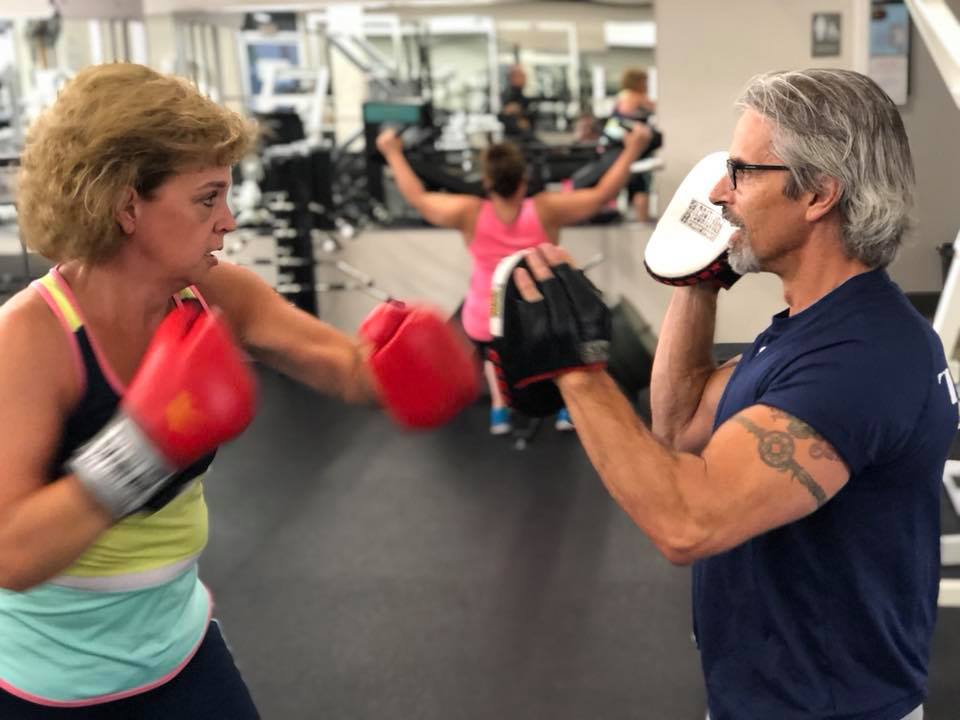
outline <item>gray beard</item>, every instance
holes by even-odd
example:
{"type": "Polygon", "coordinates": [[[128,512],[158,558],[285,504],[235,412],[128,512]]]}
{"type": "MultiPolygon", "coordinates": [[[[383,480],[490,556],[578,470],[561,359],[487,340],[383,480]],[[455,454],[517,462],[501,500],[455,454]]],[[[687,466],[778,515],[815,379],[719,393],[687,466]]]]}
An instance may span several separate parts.
{"type": "Polygon", "coordinates": [[[729,247],[727,260],[733,271],[741,275],[753,272],[758,272],[761,270],[760,263],[749,244],[741,228],[741,236],[736,245],[729,247]]]}

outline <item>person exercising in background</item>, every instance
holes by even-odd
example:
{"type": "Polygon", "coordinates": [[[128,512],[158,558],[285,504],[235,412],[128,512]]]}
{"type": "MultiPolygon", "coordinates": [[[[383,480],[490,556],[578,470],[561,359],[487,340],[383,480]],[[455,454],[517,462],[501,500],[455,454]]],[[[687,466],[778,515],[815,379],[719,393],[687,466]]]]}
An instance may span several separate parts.
{"type": "Polygon", "coordinates": [[[648,83],[649,77],[647,71],[637,68],[628,68],[623,73],[621,79],[621,88],[617,95],[614,111],[614,115],[637,120],[644,121],[656,112],[656,103],[648,96],[648,83]]]}
{"type": "MultiPolygon", "coordinates": [[[[622,73],[621,88],[617,95],[610,122],[615,123],[624,120],[649,123],[650,117],[656,110],[656,104],[648,95],[648,75],[646,71],[636,68],[629,68],[622,73]]],[[[631,173],[627,186],[636,221],[649,222],[649,195],[651,180],[651,173],[631,173]]]]}
{"type": "MultiPolygon", "coordinates": [[[[402,140],[393,129],[386,129],[378,136],[377,145],[393,172],[398,189],[408,203],[433,225],[456,229],[461,232],[473,260],[469,291],[462,309],[462,323],[467,336],[478,346],[482,358],[491,339],[489,327],[491,284],[492,274],[498,262],[511,253],[546,242],[557,243],[561,227],[581,222],[596,214],[624,185],[632,162],[646,149],[651,137],[651,128],[639,122],[624,139],[624,149],[596,186],[570,192],[545,191],[527,198],[526,161],[521,151],[511,142],[493,144],[482,152],[483,182],[489,196],[485,199],[471,195],[427,192],[404,156],[402,140]]],[[[508,434],[512,429],[510,412],[498,387],[492,364],[485,361],[484,366],[491,397],[490,431],[494,434],[508,434]]],[[[565,409],[556,417],[557,430],[573,429],[565,409]]]]}
{"type": "Polygon", "coordinates": [[[378,306],[360,329],[363,339],[354,339],[292,306],[250,271],[215,259],[235,223],[227,202],[232,166],[252,147],[255,127],[202,95],[186,81],[129,62],[89,67],[76,75],[28,131],[18,184],[18,221],[26,244],[57,263],[54,269],[0,307],[0,456],[3,460],[0,513],[0,717],[11,720],[171,718],[251,720],[259,715],[212,616],[211,596],[197,577],[197,560],[207,540],[207,514],[202,479],[219,444],[241,433],[254,414],[256,384],[240,350],[318,391],[351,402],[379,401],[406,427],[430,427],[448,419],[475,396],[477,369],[471,350],[435,311],[392,303],[378,306]]]}

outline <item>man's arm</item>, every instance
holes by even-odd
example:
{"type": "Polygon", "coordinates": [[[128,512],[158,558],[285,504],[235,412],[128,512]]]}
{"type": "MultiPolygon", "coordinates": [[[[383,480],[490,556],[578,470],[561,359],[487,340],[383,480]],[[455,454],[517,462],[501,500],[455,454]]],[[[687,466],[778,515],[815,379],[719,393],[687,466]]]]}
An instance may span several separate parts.
{"type": "MultiPolygon", "coordinates": [[[[847,482],[849,471],[830,445],[805,423],[777,409],[759,404],[744,409],[717,429],[700,455],[674,451],[659,441],[636,416],[629,401],[605,372],[583,368],[562,373],[555,379],[586,451],[612,496],[672,563],[683,564],[724,551],[758,534],[803,517],[827,502],[847,482]]],[[[537,281],[544,284],[554,276],[550,266],[571,262],[568,252],[547,243],[524,258],[537,281]]],[[[518,269],[512,274],[522,298],[530,304],[547,302],[525,269],[518,269]]],[[[578,313],[574,298],[590,311],[587,295],[554,293],[547,313],[578,313]]],[[[560,330],[554,339],[561,344],[575,341],[567,331],[560,330]]]]}
{"type": "Polygon", "coordinates": [[[650,395],[653,432],[670,447],[696,453],[704,448],[710,436],[715,415],[721,396],[738,361],[739,356],[717,367],[712,352],[714,336],[718,289],[716,285],[703,283],[694,286],[674,289],[661,329],[651,374],[650,395]]]}
{"type": "Polygon", "coordinates": [[[480,204],[480,199],[469,195],[427,192],[404,156],[401,138],[391,129],[386,129],[377,137],[377,145],[392,171],[399,191],[406,200],[425,220],[436,226],[465,230],[472,215],[480,204]]]}
{"type": "Polygon", "coordinates": [[[671,450],[656,439],[636,416],[629,403],[606,373],[577,371],[559,377],[558,383],[582,444],[610,494],[671,562],[682,565],[728,550],[761,533],[806,516],[828,501],[847,482],[849,471],[831,447],[806,424],[784,412],[762,405],[751,406],[728,420],[715,433],[700,456],[671,450]]]}

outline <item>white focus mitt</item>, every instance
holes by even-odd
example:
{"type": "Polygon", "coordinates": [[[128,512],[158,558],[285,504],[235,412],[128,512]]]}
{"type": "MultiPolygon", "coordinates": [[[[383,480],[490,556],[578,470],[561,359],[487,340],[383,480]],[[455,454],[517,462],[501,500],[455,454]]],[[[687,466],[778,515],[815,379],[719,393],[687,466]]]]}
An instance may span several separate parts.
{"type": "Polygon", "coordinates": [[[685,286],[716,279],[724,288],[729,288],[740,276],[731,269],[726,259],[729,239],[737,229],[722,217],[721,209],[709,201],[709,194],[720,178],[726,174],[727,152],[714,152],[701,159],[683,180],[657,224],[645,250],[645,266],[652,277],[666,285],[685,286]]]}

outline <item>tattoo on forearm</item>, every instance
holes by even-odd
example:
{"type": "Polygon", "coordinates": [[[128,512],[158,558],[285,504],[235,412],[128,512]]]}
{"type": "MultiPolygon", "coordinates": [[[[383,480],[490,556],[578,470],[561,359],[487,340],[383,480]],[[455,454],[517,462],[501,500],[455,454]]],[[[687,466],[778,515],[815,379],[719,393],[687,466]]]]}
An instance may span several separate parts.
{"type": "MultiPolygon", "coordinates": [[[[761,458],[766,465],[787,473],[805,487],[815,500],[818,508],[826,502],[827,498],[823,489],[796,460],[794,456],[795,450],[794,433],[791,428],[789,432],[777,431],[770,431],[760,427],[747,418],[738,415],[732,418],[759,439],[758,450],[761,458]]],[[[796,421],[810,433],[816,436],[810,427],[796,421]]]]}

